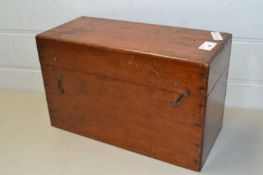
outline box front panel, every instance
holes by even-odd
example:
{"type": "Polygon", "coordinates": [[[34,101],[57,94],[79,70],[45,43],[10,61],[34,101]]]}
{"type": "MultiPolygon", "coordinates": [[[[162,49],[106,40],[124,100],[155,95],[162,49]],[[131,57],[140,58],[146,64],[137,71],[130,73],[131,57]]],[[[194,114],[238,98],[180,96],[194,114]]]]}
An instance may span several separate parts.
{"type": "Polygon", "coordinates": [[[204,68],[200,66],[177,62],[165,58],[159,59],[145,55],[125,53],[117,53],[113,51],[107,51],[96,48],[91,48],[84,46],[79,46],[56,42],[53,44],[49,42],[39,42],[38,46],[42,70],[47,98],[51,121],[52,125],[76,133],[159,159],[168,162],[196,170],[200,170],[201,159],[204,107],[204,99],[206,81],[204,77],[204,68]],[[183,97],[177,107],[173,102],[185,91],[185,87],[191,92],[190,96],[183,97]]]}

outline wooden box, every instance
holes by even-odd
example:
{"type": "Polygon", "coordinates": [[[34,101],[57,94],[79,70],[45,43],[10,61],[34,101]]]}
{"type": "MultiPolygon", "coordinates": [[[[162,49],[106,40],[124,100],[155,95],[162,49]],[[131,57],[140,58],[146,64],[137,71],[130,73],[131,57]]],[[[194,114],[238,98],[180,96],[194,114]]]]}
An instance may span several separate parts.
{"type": "Polygon", "coordinates": [[[81,17],[77,19],[40,34],[36,38],[51,122],[52,126],[66,130],[164,161],[194,170],[200,171],[211,149],[222,126],[231,44],[231,34],[221,33],[222,40],[214,40],[210,32],[206,31],[147,24],[85,17],[81,17]],[[201,45],[207,41],[217,43],[214,47],[210,44],[206,45],[210,50],[202,50],[201,45]]]}

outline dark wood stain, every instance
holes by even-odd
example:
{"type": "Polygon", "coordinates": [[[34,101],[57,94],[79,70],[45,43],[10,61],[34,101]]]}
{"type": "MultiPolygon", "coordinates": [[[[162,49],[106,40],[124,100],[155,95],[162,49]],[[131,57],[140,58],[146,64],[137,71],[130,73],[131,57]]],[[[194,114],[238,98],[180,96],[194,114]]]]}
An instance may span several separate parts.
{"type": "Polygon", "coordinates": [[[221,128],[223,116],[227,76],[231,43],[231,34],[222,33],[224,41],[217,41],[218,45],[210,52],[199,50],[198,47],[205,41],[212,41],[210,32],[206,31],[138,23],[126,22],[86,17],[82,17],[36,36],[38,50],[49,110],[51,125],[72,132],[161,160],[194,170],[200,171],[221,128]],[[174,106],[172,102],[185,92],[185,88],[190,89],[191,95],[183,98],[180,106],[174,106]],[[57,74],[61,75],[61,85],[64,90],[64,94],[59,94],[56,79],[57,74]]]}

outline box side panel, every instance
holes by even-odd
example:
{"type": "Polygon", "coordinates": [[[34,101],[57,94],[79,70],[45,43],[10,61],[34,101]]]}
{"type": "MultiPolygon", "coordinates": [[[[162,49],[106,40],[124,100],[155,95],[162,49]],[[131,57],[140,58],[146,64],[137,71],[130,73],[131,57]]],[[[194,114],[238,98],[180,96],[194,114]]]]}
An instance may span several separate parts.
{"type": "Polygon", "coordinates": [[[227,83],[227,72],[229,71],[225,71],[223,75],[219,81],[218,81],[216,86],[209,96],[207,102],[206,115],[204,139],[203,147],[202,164],[204,164],[208,156],[210,151],[212,148],[221,129],[223,120],[224,110],[225,98],[227,83]]]}
{"type": "Polygon", "coordinates": [[[223,48],[216,57],[211,64],[209,70],[209,74],[208,87],[207,94],[209,95],[213,89],[216,85],[216,84],[219,80],[224,72],[227,67],[228,69],[230,53],[231,49],[231,45],[232,41],[231,37],[230,37],[227,42],[223,48]]]}
{"type": "Polygon", "coordinates": [[[38,41],[39,53],[47,98],[51,121],[53,126],[60,128],[117,146],[171,163],[195,170],[200,170],[202,137],[205,110],[204,109],[205,103],[203,99],[206,94],[205,89],[204,67],[178,62],[164,58],[154,57],[149,57],[144,55],[128,53],[119,53],[91,48],[84,46],[67,43],[46,41],[47,40],[38,41]],[[179,97],[184,91],[184,88],[188,88],[192,94],[187,97],[183,97],[179,106],[173,106],[172,101],[179,97]],[[63,88],[63,93],[60,92],[61,88],[63,88]]]}
{"type": "Polygon", "coordinates": [[[230,54],[231,48],[231,37],[223,49],[212,63],[209,71],[208,92],[206,111],[205,122],[204,136],[203,143],[202,164],[203,166],[205,162],[213,145],[214,144],[222,126],[224,111],[225,100],[227,84],[229,65],[230,54]]]}

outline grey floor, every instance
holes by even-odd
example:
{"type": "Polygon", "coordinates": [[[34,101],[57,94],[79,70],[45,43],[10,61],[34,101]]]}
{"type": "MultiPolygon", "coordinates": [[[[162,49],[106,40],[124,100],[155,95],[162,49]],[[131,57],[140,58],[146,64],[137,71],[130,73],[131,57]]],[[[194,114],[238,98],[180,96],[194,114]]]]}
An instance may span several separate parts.
{"type": "Polygon", "coordinates": [[[263,111],[248,109],[238,109],[226,108],[223,128],[217,140],[201,173],[195,172],[150,158],[83,137],[51,127],[50,124],[44,94],[33,92],[25,92],[0,90],[0,175],[7,175],[81,175],[85,174],[96,175],[96,174],[103,175],[149,175],[171,175],[206,174],[217,175],[221,174],[226,175],[243,175],[247,174],[252,175],[263,174],[263,111]]]}

